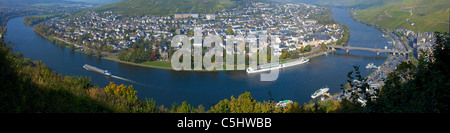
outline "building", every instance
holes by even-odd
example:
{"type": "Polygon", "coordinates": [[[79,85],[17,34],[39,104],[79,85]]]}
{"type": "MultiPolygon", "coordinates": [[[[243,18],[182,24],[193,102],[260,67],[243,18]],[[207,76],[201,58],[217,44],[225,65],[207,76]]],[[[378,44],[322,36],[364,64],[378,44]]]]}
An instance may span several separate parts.
{"type": "Polygon", "coordinates": [[[193,18],[198,18],[198,13],[175,13],[174,16],[175,19],[180,19],[192,17],[193,18]]]}
{"type": "Polygon", "coordinates": [[[198,18],[199,14],[197,13],[190,13],[190,17],[194,18],[198,18]]]}
{"type": "Polygon", "coordinates": [[[139,36],[137,35],[132,35],[129,37],[132,42],[136,42],[139,41],[139,36]]]}
{"type": "Polygon", "coordinates": [[[304,22],[307,24],[313,24],[313,25],[317,23],[317,20],[311,19],[306,19],[304,22]]]}
{"type": "Polygon", "coordinates": [[[207,14],[206,17],[207,20],[215,20],[215,15],[213,14],[207,14]]]}

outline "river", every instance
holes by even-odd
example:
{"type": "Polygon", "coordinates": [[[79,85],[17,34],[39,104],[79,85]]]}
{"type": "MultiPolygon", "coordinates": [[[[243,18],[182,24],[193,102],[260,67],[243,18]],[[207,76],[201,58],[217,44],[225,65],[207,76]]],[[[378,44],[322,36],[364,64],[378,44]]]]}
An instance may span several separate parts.
{"type": "MultiPolygon", "coordinates": [[[[31,27],[24,25],[22,21],[24,17],[18,17],[9,20],[7,24],[7,33],[6,40],[13,42],[13,51],[20,52],[27,58],[34,60],[41,60],[49,67],[60,74],[72,76],[86,76],[91,77],[92,82],[102,87],[106,86],[111,82],[118,84],[132,85],[138,91],[137,95],[142,99],[149,98],[153,98],[158,105],[170,106],[174,102],[180,103],[183,101],[187,101],[194,106],[201,104],[207,107],[220,101],[233,95],[236,97],[246,91],[251,92],[252,96],[258,101],[262,101],[272,99],[276,101],[287,99],[301,103],[311,101],[310,95],[319,88],[327,86],[330,88],[330,93],[336,93],[340,91],[340,85],[346,82],[348,72],[353,70],[353,65],[360,65],[363,77],[369,75],[373,70],[366,70],[365,67],[368,63],[372,62],[379,66],[387,57],[387,54],[381,54],[378,57],[375,52],[353,50],[347,55],[344,50],[338,50],[333,54],[312,58],[308,63],[288,68],[281,69],[277,80],[269,82],[265,82],[259,81],[260,74],[248,74],[244,71],[197,72],[182,72],[170,70],[148,68],[140,67],[92,57],[86,55],[52,43],[34,32],[31,27]],[[109,69],[113,74],[125,79],[106,77],[100,74],[88,71],[82,68],[85,63],[103,69],[109,69]]],[[[348,25],[351,33],[348,44],[352,46],[376,48],[384,48],[387,44],[388,39],[381,37],[382,32],[377,29],[352,20],[350,16],[344,8],[333,8],[333,17],[341,23],[348,25]]]]}

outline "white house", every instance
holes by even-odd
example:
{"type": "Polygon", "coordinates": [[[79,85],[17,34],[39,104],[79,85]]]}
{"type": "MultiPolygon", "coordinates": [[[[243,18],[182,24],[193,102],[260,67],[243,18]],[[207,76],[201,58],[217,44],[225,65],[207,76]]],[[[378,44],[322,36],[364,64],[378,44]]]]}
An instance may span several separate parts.
{"type": "Polygon", "coordinates": [[[213,14],[207,14],[206,17],[207,20],[215,20],[215,15],[213,14]]]}

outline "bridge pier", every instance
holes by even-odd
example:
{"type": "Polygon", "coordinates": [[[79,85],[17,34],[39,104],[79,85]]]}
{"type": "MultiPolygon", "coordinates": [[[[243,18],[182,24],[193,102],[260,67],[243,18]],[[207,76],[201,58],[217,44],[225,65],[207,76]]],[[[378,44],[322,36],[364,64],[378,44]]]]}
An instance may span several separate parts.
{"type": "Polygon", "coordinates": [[[349,54],[349,49],[346,49],[346,53],[349,54]]]}
{"type": "Polygon", "coordinates": [[[379,52],[377,52],[377,56],[379,56],[379,52]]]}

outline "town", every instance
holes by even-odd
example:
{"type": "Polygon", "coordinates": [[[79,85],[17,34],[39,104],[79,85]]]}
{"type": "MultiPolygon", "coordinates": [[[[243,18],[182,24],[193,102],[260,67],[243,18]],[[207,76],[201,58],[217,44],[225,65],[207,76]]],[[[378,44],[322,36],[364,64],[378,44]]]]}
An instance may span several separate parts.
{"type": "Polygon", "coordinates": [[[90,55],[96,52],[102,52],[96,54],[110,58],[117,58],[123,61],[138,63],[148,61],[168,61],[173,50],[177,50],[178,48],[171,48],[170,44],[172,37],[176,35],[185,34],[192,38],[194,27],[201,27],[203,37],[207,35],[220,35],[223,39],[227,35],[260,35],[279,36],[279,40],[276,40],[285,54],[288,52],[296,52],[293,57],[300,57],[295,54],[317,50],[323,44],[335,43],[344,36],[344,27],[332,21],[331,14],[328,19],[324,14],[332,12],[327,12],[327,8],[304,4],[261,3],[253,3],[247,7],[224,10],[211,14],[185,13],[174,13],[173,15],[128,17],[121,14],[115,14],[110,11],[99,12],[90,10],[79,16],[63,19],[55,19],[42,24],[49,31],[44,30],[45,34],[73,44],[82,51],[88,51],[90,55]]]}

